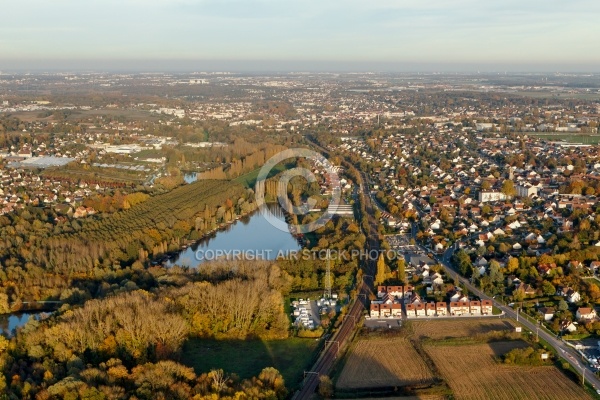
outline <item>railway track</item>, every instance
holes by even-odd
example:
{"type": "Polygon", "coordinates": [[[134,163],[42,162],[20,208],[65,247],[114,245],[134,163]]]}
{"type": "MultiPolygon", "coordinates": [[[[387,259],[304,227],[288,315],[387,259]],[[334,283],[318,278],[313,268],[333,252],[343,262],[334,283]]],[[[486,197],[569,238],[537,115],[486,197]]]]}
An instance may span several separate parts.
{"type": "MultiPolygon", "coordinates": [[[[339,352],[351,337],[358,322],[362,316],[362,311],[366,306],[366,302],[371,292],[371,288],[364,280],[359,283],[358,294],[350,309],[342,321],[339,328],[327,342],[325,347],[310,371],[306,371],[304,380],[301,389],[295,393],[292,399],[297,400],[310,399],[314,394],[320,382],[320,376],[324,375],[328,375],[335,362],[339,352]]],[[[365,205],[365,209],[368,215],[369,221],[369,232],[367,232],[367,241],[366,250],[379,250],[379,241],[377,227],[377,222],[374,218],[373,206],[368,192],[369,188],[365,183],[366,181],[364,174],[360,173],[362,182],[360,182],[361,196],[361,200],[365,205]]],[[[376,261],[367,258],[361,267],[366,275],[373,277],[376,266],[376,261]]],[[[326,154],[329,154],[328,150],[313,142],[312,143],[315,147],[326,154]]]]}

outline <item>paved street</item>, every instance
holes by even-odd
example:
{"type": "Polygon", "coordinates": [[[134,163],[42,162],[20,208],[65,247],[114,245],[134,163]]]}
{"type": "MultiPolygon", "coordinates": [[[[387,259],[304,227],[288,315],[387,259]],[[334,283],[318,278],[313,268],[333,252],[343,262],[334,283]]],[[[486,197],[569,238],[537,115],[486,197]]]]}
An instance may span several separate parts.
{"type": "MultiPolygon", "coordinates": [[[[551,345],[560,356],[564,357],[569,364],[577,370],[580,374],[585,373],[586,382],[590,382],[596,388],[600,388],[600,381],[590,366],[582,360],[578,352],[559,339],[553,334],[549,333],[543,328],[531,322],[522,316],[519,316],[518,322],[532,332],[539,332],[539,337],[551,345]]],[[[491,300],[495,306],[505,313],[507,317],[517,320],[517,312],[510,307],[504,305],[487,295],[469,282],[469,280],[461,276],[451,267],[450,260],[456,248],[452,247],[445,252],[442,257],[437,259],[445,268],[449,276],[463,284],[475,295],[482,299],[491,300]]]]}

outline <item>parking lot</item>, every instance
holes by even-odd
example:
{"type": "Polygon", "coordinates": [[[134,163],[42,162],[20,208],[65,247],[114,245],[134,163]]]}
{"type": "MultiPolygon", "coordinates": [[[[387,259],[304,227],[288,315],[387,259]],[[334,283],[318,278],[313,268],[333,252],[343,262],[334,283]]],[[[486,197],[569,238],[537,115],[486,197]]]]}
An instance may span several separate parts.
{"type": "Polygon", "coordinates": [[[584,339],[576,341],[570,341],[569,343],[574,346],[582,355],[586,360],[588,364],[597,370],[600,369],[600,349],[599,344],[597,339],[584,339]]]}
{"type": "Polygon", "coordinates": [[[371,329],[398,329],[402,327],[402,318],[377,318],[371,319],[367,318],[365,321],[364,326],[371,329]]]}

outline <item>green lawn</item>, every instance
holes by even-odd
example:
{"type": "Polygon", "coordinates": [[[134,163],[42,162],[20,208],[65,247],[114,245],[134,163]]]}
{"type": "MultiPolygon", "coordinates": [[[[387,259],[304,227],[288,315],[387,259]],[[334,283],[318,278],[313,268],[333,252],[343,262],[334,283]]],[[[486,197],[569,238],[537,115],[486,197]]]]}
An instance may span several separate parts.
{"type": "MultiPolygon", "coordinates": [[[[262,168],[257,168],[257,169],[233,179],[234,182],[239,183],[248,188],[254,188],[259,173],[262,168]]],[[[267,178],[271,178],[279,173],[294,167],[294,163],[280,163],[274,166],[268,173],[267,178]]]]}
{"type": "Polygon", "coordinates": [[[528,136],[534,137],[551,141],[559,141],[564,140],[568,143],[595,144],[598,144],[600,140],[600,135],[594,134],[569,133],[565,132],[541,132],[539,133],[527,133],[528,136]]]}
{"type": "Polygon", "coordinates": [[[192,367],[198,373],[208,372],[212,369],[222,369],[227,373],[236,373],[243,379],[258,375],[266,367],[274,367],[282,373],[287,387],[292,389],[296,388],[303,378],[303,371],[309,368],[313,363],[317,346],[319,342],[313,339],[290,338],[283,340],[264,341],[258,340],[213,340],[193,338],[187,341],[183,349],[182,363],[192,367]]]}

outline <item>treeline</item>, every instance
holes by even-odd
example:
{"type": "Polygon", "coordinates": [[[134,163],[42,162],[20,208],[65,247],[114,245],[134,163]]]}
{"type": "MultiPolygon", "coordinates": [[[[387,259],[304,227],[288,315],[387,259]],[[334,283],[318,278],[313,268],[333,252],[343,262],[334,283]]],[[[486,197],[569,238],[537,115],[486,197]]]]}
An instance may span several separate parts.
{"type": "Polygon", "coordinates": [[[516,348],[510,351],[503,356],[502,359],[505,364],[520,365],[532,366],[549,365],[550,363],[549,352],[541,348],[537,349],[529,346],[525,348],[516,348]],[[545,353],[549,358],[543,359],[542,357],[545,353]]]}
{"type": "Polygon", "coordinates": [[[102,195],[98,194],[94,196],[84,199],[83,204],[86,207],[90,207],[99,212],[112,212],[126,210],[149,199],[151,197],[147,194],[142,192],[137,192],[124,195],[118,190],[112,195],[102,195]]]}
{"type": "Polygon", "coordinates": [[[133,398],[146,399],[180,399],[236,396],[240,392],[251,398],[282,398],[286,393],[283,380],[276,370],[266,369],[256,378],[241,382],[235,376],[227,377],[219,370],[197,376],[192,369],[177,363],[183,343],[189,337],[282,338],[288,336],[289,320],[283,309],[283,297],[290,289],[290,277],[272,262],[237,263],[223,262],[208,265],[201,271],[163,271],[162,285],[153,293],[141,290],[89,301],[79,308],[72,309],[43,321],[31,320],[9,341],[0,336],[0,393],[21,399],[80,398],[117,399],[133,398]]]}
{"type": "Polygon", "coordinates": [[[106,280],[107,271],[116,271],[128,266],[140,270],[149,257],[177,250],[187,240],[193,240],[242,214],[253,211],[256,207],[252,192],[234,183],[219,181],[204,181],[180,187],[168,193],[152,197],[126,210],[110,214],[103,214],[79,220],[60,221],[51,210],[33,208],[14,215],[0,217],[0,261],[4,267],[0,273],[0,282],[11,301],[48,299],[58,297],[62,290],[72,286],[81,287],[88,291],[97,289],[88,287],[89,282],[100,282],[106,280]]]}
{"type": "Polygon", "coordinates": [[[290,322],[283,309],[284,300],[283,295],[291,291],[291,277],[276,265],[263,262],[237,264],[236,271],[231,271],[229,263],[215,264],[220,268],[209,273],[213,276],[227,276],[228,279],[212,283],[205,281],[193,283],[171,291],[169,295],[185,316],[191,327],[191,333],[202,337],[231,338],[245,338],[249,335],[273,339],[287,337],[290,322]]]}

